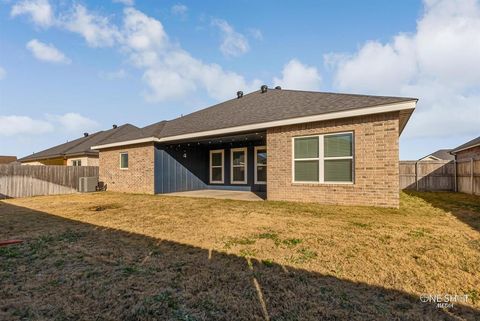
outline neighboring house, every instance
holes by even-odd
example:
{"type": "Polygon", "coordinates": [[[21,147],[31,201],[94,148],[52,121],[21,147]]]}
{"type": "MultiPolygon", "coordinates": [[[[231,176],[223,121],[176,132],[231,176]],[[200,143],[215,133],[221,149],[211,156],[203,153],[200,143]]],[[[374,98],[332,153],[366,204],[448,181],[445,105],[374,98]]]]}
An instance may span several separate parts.
{"type": "Polygon", "coordinates": [[[265,191],[268,200],[308,201],[335,204],[368,205],[391,207],[399,207],[399,136],[415,108],[417,99],[413,98],[388,97],[272,89],[262,86],[261,90],[245,95],[238,91],[236,98],[170,121],[164,121],[139,129],[135,129],[92,147],[99,151],[100,179],[106,183],[111,191],[142,193],[164,193],[208,188],[265,191]]]}
{"type": "Polygon", "coordinates": [[[455,158],[451,153],[450,155],[451,149],[440,149],[433,153],[419,159],[419,161],[451,161],[455,159],[455,158]]]}
{"type": "Polygon", "coordinates": [[[98,166],[98,151],[91,149],[91,146],[100,144],[106,140],[117,136],[121,136],[130,130],[138,128],[129,124],[119,126],[113,125],[112,129],[104,131],[100,131],[92,134],[85,133],[84,137],[58,145],[48,149],[30,155],[17,160],[24,165],[54,165],[77,166],[98,166]]]}
{"type": "Polygon", "coordinates": [[[475,138],[470,141],[455,148],[450,153],[454,155],[456,160],[459,161],[469,159],[480,159],[480,136],[476,138],[475,138]]]}
{"type": "Polygon", "coordinates": [[[15,156],[0,156],[0,165],[3,164],[10,164],[17,161],[17,157],[15,156]]]}

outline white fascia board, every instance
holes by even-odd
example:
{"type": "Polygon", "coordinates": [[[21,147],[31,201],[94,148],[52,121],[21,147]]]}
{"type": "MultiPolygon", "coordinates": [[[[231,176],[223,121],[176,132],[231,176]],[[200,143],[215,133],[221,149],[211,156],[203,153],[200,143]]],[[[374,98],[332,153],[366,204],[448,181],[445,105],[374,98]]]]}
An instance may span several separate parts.
{"type": "Polygon", "coordinates": [[[124,141],[107,144],[102,145],[92,146],[91,149],[96,150],[114,147],[129,145],[144,143],[149,142],[159,142],[159,139],[155,137],[149,137],[145,138],[137,139],[134,140],[124,141]]]}
{"type": "Polygon", "coordinates": [[[213,136],[261,129],[312,122],[335,119],[383,113],[411,109],[415,109],[417,100],[415,100],[405,102],[364,108],[318,115],[301,117],[294,118],[247,125],[238,126],[221,129],[212,130],[192,133],[166,137],[160,138],[158,142],[164,142],[209,136],[213,136]]]}

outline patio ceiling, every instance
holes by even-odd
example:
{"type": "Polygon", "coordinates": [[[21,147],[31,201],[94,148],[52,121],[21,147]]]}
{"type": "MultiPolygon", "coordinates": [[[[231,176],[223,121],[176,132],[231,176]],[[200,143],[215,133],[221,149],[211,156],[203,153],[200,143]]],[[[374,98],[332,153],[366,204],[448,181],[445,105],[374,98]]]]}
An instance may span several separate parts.
{"type": "Polygon", "coordinates": [[[204,137],[197,139],[185,141],[174,142],[165,145],[178,146],[183,146],[188,145],[186,146],[204,145],[202,146],[215,145],[229,143],[240,143],[260,141],[265,141],[266,137],[266,131],[259,131],[257,132],[253,132],[227,136],[215,137],[204,137]]]}

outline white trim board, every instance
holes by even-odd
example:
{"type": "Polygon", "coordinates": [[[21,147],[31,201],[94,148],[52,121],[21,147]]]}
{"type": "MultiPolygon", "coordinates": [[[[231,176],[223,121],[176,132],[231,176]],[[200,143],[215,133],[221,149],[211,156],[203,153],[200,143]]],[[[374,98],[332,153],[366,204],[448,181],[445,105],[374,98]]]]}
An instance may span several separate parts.
{"type": "Polygon", "coordinates": [[[384,113],[404,110],[415,109],[417,100],[412,100],[412,101],[361,108],[350,110],[316,115],[299,117],[274,121],[245,125],[231,127],[227,128],[204,131],[159,138],[153,137],[101,145],[91,147],[91,149],[100,149],[149,142],[169,142],[173,141],[212,136],[242,132],[269,128],[290,125],[336,119],[384,113]]]}

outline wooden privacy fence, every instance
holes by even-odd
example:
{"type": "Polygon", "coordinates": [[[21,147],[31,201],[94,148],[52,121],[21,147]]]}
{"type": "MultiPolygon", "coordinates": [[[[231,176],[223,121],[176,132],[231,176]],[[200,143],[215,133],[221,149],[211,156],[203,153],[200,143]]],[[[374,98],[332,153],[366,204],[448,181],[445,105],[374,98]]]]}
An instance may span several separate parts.
{"type": "Polygon", "coordinates": [[[43,166],[13,165],[0,165],[0,198],[21,197],[26,197],[40,195],[68,194],[77,192],[79,183],[79,177],[85,177],[98,176],[98,166],[67,166],[53,165],[43,166]]]}
{"type": "Polygon", "coordinates": [[[480,159],[469,159],[471,160],[453,161],[400,161],[399,167],[400,177],[400,188],[423,191],[455,191],[480,195],[480,159]]]}

